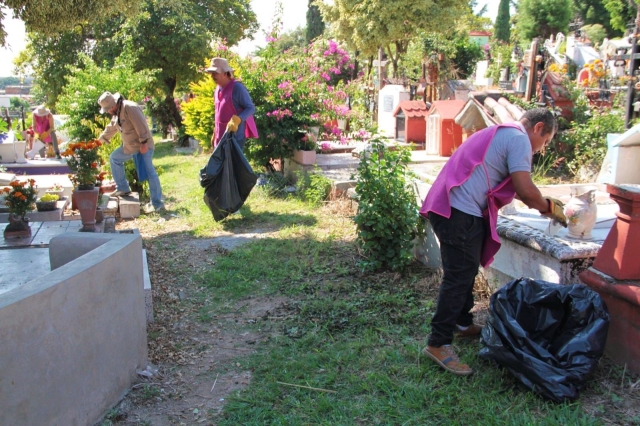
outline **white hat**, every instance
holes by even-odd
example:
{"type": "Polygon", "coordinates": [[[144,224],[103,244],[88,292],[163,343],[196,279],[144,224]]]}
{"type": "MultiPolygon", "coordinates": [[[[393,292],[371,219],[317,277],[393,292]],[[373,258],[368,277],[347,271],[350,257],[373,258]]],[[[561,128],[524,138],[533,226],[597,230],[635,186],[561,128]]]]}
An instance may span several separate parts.
{"type": "Polygon", "coordinates": [[[97,102],[101,107],[100,113],[102,114],[106,113],[112,109],[117,105],[117,100],[120,96],[119,92],[114,95],[107,91],[102,94],[99,98],[97,102]]]}
{"type": "Polygon", "coordinates": [[[226,59],[220,58],[213,58],[210,63],[210,67],[205,70],[205,72],[210,73],[215,72],[219,73],[232,72],[234,71],[229,65],[226,59]]]}
{"type": "Polygon", "coordinates": [[[33,111],[34,114],[41,117],[48,116],[51,112],[50,110],[46,108],[44,104],[37,106],[33,111]]]}

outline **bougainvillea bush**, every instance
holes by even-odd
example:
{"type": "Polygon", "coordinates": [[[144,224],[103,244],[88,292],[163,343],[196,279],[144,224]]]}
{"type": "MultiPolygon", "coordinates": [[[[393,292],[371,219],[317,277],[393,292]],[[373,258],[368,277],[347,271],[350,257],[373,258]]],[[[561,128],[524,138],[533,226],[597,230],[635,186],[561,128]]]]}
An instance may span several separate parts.
{"type": "MultiPolygon", "coordinates": [[[[268,166],[273,159],[290,158],[296,149],[320,149],[309,135],[313,127],[319,127],[319,140],[330,140],[345,141],[346,135],[337,126],[336,119],[352,119],[357,123],[360,115],[348,106],[348,101],[358,89],[350,81],[354,65],[347,52],[334,41],[318,39],[304,49],[292,49],[282,53],[275,48],[277,33],[273,32],[267,37],[268,43],[257,59],[243,59],[222,45],[218,46],[213,55],[226,58],[234,70],[234,77],[246,86],[256,107],[255,118],[260,138],[248,141],[245,150],[247,157],[256,164],[268,166]]],[[[210,144],[205,135],[212,132],[213,101],[209,92],[214,89],[203,80],[190,86],[200,99],[198,103],[189,102],[183,105],[187,133],[197,135],[202,144],[208,149],[210,144]]]]}

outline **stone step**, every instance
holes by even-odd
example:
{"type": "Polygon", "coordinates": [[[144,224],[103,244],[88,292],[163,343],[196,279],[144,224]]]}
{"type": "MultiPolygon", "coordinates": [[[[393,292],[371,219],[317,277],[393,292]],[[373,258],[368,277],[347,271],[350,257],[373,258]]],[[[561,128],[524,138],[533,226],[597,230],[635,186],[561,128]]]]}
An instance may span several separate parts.
{"type": "Polygon", "coordinates": [[[118,199],[119,212],[121,219],[129,219],[136,218],[140,216],[140,207],[139,194],[136,192],[131,192],[129,195],[117,197],[118,199]]]}

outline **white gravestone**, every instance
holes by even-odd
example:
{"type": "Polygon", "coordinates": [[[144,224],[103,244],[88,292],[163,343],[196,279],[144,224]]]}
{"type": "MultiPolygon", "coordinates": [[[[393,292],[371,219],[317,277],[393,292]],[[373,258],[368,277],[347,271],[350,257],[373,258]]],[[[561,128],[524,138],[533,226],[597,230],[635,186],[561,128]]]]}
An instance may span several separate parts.
{"type": "Polygon", "coordinates": [[[410,99],[410,93],[401,85],[386,85],[379,91],[378,110],[378,129],[380,134],[384,136],[393,137],[395,136],[396,124],[396,120],[393,113],[399,103],[402,101],[410,99]]]}

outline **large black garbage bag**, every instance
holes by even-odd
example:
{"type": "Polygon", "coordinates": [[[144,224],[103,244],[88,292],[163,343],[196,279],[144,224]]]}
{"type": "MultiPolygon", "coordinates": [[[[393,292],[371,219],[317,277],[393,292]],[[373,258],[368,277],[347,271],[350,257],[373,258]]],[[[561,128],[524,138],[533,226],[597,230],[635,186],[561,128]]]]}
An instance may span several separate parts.
{"type": "Polygon", "coordinates": [[[234,133],[226,132],[211,156],[206,167],[202,168],[200,172],[200,184],[205,190],[204,201],[211,211],[216,222],[239,210],[246,200],[257,181],[257,176],[253,171],[236,141],[234,133]]]}
{"type": "Polygon", "coordinates": [[[480,352],[480,356],[495,361],[509,370],[526,386],[544,397],[557,402],[577,399],[589,375],[593,373],[604,351],[609,325],[609,316],[606,306],[598,294],[584,285],[561,285],[538,280],[520,278],[505,285],[492,295],[490,301],[490,317],[482,333],[482,342],[485,346],[480,352]]]}

